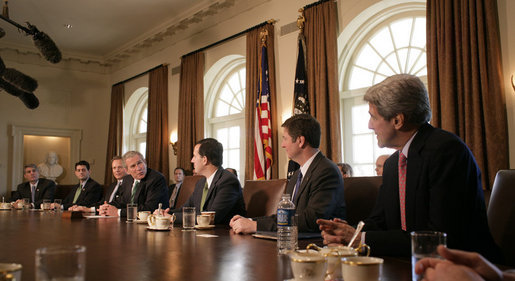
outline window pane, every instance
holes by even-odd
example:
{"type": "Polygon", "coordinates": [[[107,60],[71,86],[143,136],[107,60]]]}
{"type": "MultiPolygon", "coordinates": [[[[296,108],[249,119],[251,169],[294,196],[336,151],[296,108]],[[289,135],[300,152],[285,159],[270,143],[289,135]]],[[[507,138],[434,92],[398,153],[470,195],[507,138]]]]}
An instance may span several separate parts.
{"type": "Polygon", "coordinates": [[[416,18],[415,23],[413,35],[411,45],[416,47],[423,48],[425,49],[426,43],[426,19],[422,17],[418,17],[420,18],[416,18]]]}
{"type": "Polygon", "coordinates": [[[229,132],[228,132],[230,137],[228,139],[228,144],[227,148],[239,148],[240,146],[240,129],[238,126],[234,126],[229,128],[229,132]]]}
{"type": "Polygon", "coordinates": [[[218,117],[228,115],[229,109],[229,105],[226,103],[222,101],[218,101],[216,108],[215,117],[218,117]]]}
{"type": "Polygon", "coordinates": [[[366,176],[375,175],[375,165],[367,164],[358,164],[352,166],[353,168],[354,176],[366,176]]]}
{"type": "Polygon", "coordinates": [[[147,131],[147,118],[148,106],[145,106],[140,116],[140,120],[138,124],[138,129],[137,133],[146,133],[147,131]]]}
{"type": "Polygon", "coordinates": [[[228,128],[221,128],[216,131],[216,139],[223,145],[224,149],[225,150],[228,146],[228,128]]]}
{"type": "Polygon", "coordinates": [[[386,56],[394,51],[394,48],[389,30],[385,27],[380,30],[377,34],[371,37],[370,42],[375,49],[379,52],[381,56],[385,57],[386,56]]]}
{"type": "Polygon", "coordinates": [[[361,69],[362,68],[354,67],[351,73],[351,78],[350,82],[349,89],[357,89],[369,86],[371,85],[373,77],[373,73],[369,71],[361,69]]]}
{"type": "Polygon", "coordinates": [[[381,58],[369,45],[365,45],[363,49],[362,49],[358,58],[356,61],[356,65],[362,66],[363,68],[370,69],[375,69],[377,65],[381,62],[381,58]]]}
{"type": "Polygon", "coordinates": [[[353,143],[353,155],[354,163],[371,163],[374,161],[373,156],[373,149],[371,149],[373,145],[372,134],[367,134],[365,135],[356,135],[352,137],[353,143]]]}
{"type": "Polygon", "coordinates": [[[394,41],[395,47],[400,48],[408,46],[410,38],[413,20],[412,18],[408,18],[406,19],[402,19],[392,23],[391,26],[394,41]]]}
{"type": "Polygon", "coordinates": [[[368,111],[369,107],[367,103],[362,105],[354,106],[352,108],[352,130],[353,134],[357,134],[368,133],[371,131],[368,128],[368,123],[370,115],[369,115],[368,111]]]}
{"type": "Polygon", "coordinates": [[[138,146],[138,150],[145,158],[146,150],[146,141],[141,141],[143,142],[139,142],[138,146]]]}
{"type": "Polygon", "coordinates": [[[228,151],[227,167],[231,167],[231,168],[240,166],[240,150],[238,149],[232,149],[228,151]]]}

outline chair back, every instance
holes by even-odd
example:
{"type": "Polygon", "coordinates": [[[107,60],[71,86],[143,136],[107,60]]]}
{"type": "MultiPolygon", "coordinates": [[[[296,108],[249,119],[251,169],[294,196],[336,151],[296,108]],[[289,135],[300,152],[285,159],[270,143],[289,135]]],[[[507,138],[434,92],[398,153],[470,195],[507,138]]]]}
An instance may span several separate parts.
{"type": "Polygon", "coordinates": [[[515,202],[515,175],[515,170],[500,170],[496,175],[493,186],[487,211],[488,221],[489,227],[494,240],[501,250],[504,256],[505,263],[512,266],[515,266],[515,202]]]}
{"type": "Polygon", "coordinates": [[[192,176],[185,176],[177,197],[175,205],[175,208],[179,208],[186,202],[193,192],[196,184],[203,176],[198,175],[194,175],[192,176]]]}
{"type": "Polygon", "coordinates": [[[354,177],[344,178],[344,194],[346,205],[346,209],[347,221],[350,225],[354,225],[368,217],[374,207],[382,181],[382,176],[373,176],[371,177],[354,177]]]}
{"type": "Polygon", "coordinates": [[[272,180],[246,180],[243,190],[243,196],[247,213],[247,217],[252,217],[267,216],[275,214],[282,195],[286,189],[287,179],[274,179],[272,180]]]}

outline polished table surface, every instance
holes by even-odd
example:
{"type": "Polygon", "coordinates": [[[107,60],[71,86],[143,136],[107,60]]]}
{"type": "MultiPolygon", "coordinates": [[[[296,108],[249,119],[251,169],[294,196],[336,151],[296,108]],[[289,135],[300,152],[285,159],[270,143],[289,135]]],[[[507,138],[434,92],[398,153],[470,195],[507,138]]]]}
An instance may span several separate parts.
{"type": "MultiPolygon", "coordinates": [[[[86,280],[225,280],[284,280],[292,278],[289,260],[286,256],[278,255],[275,241],[256,239],[249,235],[234,234],[227,226],[218,226],[212,230],[182,231],[181,226],[176,226],[170,231],[149,231],[146,224],[127,223],[119,218],[87,219],[63,219],[60,213],[31,211],[12,210],[0,212],[0,263],[19,263],[23,265],[23,281],[35,279],[35,252],[37,248],[58,245],[85,245],[87,249],[86,266],[86,280]],[[203,233],[217,237],[202,237],[203,233]]],[[[409,259],[385,257],[382,280],[411,280],[409,259]]],[[[321,240],[299,240],[299,246],[304,247],[312,241],[321,246],[321,240]]]]}

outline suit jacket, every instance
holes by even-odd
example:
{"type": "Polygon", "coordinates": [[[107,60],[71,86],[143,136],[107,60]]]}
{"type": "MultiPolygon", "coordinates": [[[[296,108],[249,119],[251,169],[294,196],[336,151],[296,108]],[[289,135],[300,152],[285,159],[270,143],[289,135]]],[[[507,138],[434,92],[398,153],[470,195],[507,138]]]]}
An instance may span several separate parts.
{"type": "MultiPolygon", "coordinates": [[[[138,205],[138,211],[150,211],[152,212],[158,208],[158,204],[162,202],[162,208],[164,209],[168,208],[169,204],[168,187],[164,176],[159,172],[149,168],[147,168],[147,172],[144,178],[140,180],[140,184],[139,184],[134,197],[134,203],[138,205]]],[[[135,179],[130,175],[126,175],[123,179],[122,185],[119,189],[120,195],[110,203],[120,209],[120,216],[126,216],[126,207],[131,201],[132,187],[135,179]]]]}
{"type": "MultiPolygon", "coordinates": [[[[220,167],[215,173],[205,201],[203,211],[216,211],[215,218],[215,224],[228,224],[231,218],[235,215],[245,215],[246,213],[241,186],[237,178],[231,173],[220,167]]],[[[203,178],[198,181],[192,194],[184,204],[178,208],[171,211],[177,216],[176,222],[182,223],[182,207],[196,207],[196,214],[200,214],[200,206],[202,198],[203,189],[207,179],[203,178]]]]}
{"type": "MultiPolygon", "coordinates": [[[[337,166],[319,151],[310,165],[303,179],[294,202],[298,216],[298,232],[320,232],[319,228],[315,221],[319,218],[330,219],[337,217],[345,219],[344,185],[342,176],[337,166]]],[[[258,231],[277,231],[276,223],[277,225],[276,215],[263,217],[256,218],[258,231]]],[[[286,187],[285,194],[292,194],[295,186],[300,169],[298,169],[291,178],[286,187]]]]}
{"type": "Polygon", "coordinates": [[[496,261],[500,256],[497,248],[490,234],[487,222],[486,211],[479,170],[471,151],[459,138],[450,133],[426,124],[420,127],[409,148],[407,159],[406,188],[405,199],[406,231],[401,230],[400,217],[400,208],[398,186],[398,166],[399,152],[395,153],[385,161],[383,176],[383,183],[379,192],[376,204],[369,217],[365,220],[366,242],[372,249],[372,254],[376,256],[385,255],[410,255],[410,232],[420,230],[442,231],[447,233],[447,245],[452,248],[479,252],[491,260],[496,261]]]}
{"type": "Polygon", "coordinates": [[[77,184],[69,193],[63,201],[63,209],[66,210],[70,207],[74,205],[89,207],[95,206],[95,204],[99,201],[102,196],[103,190],[99,183],[98,183],[90,177],[86,182],[76,202],[73,204],[73,200],[78,187],[79,188],[80,184],[77,184]]]}
{"type": "Polygon", "coordinates": [[[25,198],[29,198],[30,202],[33,203],[35,208],[39,209],[43,199],[48,199],[53,201],[56,189],[56,185],[54,181],[42,178],[39,178],[35,191],[34,202],[32,202],[32,195],[31,191],[30,182],[25,182],[18,185],[15,193],[12,199],[14,201],[25,198]]]}
{"type": "MultiPolygon", "coordinates": [[[[103,197],[99,200],[95,206],[97,208],[102,205],[106,202],[110,203],[109,201],[112,193],[113,193],[114,190],[118,183],[117,179],[116,181],[110,184],[105,190],[103,197]]],[[[115,196],[113,199],[113,201],[118,197],[120,196],[120,191],[122,187],[120,186],[116,192],[115,196]]],[[[123,184],[123,179],[122,181],[122,186],[123,184]]]]}

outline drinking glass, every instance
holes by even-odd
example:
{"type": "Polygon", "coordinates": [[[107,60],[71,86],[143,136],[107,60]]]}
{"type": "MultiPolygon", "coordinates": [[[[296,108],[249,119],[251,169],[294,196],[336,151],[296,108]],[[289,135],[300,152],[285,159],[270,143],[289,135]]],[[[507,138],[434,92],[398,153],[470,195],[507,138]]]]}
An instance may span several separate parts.
{"type": "Polygon", "coordinates": [[[36,249],[36,281],[66,280],[85,281],[86,254],[86,246],[76,245],[74,246],[59,246],[42,248],[36,249]]]}
{"type": "Polygon", "coordinates": [[[446,240],[447,234],[443,232],[429,231],[415,231],[411,233],[411,240],[412,256],[411,260],[412,266],[412,281],[418,281],[423,279],[423,274],[417,275],[415,272],[415,265],[417,261],[423,258],[429,257],[434,258],[442,258],[437,254],[437,249],[438,245],[442,245],[446,246],[446,240]]]}
{"type": "Polygon", "coordinates": [[[127,223],[133,223],[137,216],[137,204],[127,204],[127,223]]]}
{"type": "Polygon", "coordinates": [[[51,200],[47,199],[44,199],[42,205],[41,209],[42,208],[45,211],[47,211],[51,209],[51,200]]]}
{"type": "Polygon", "coordinates": [[[195,224],[195,220],[196,212],[195,207],[183,207],[183,228],[188,230],[193,229],[194,229],[195,224]]]}
{"type": "Polygon", "coordinates": [[[30,203],[30,199],[28,198],[24,198],[22,199],[23,201],[23,207],[21,207],[25,210],[26,210],[30,209],[31,205],[30,203]]]}

